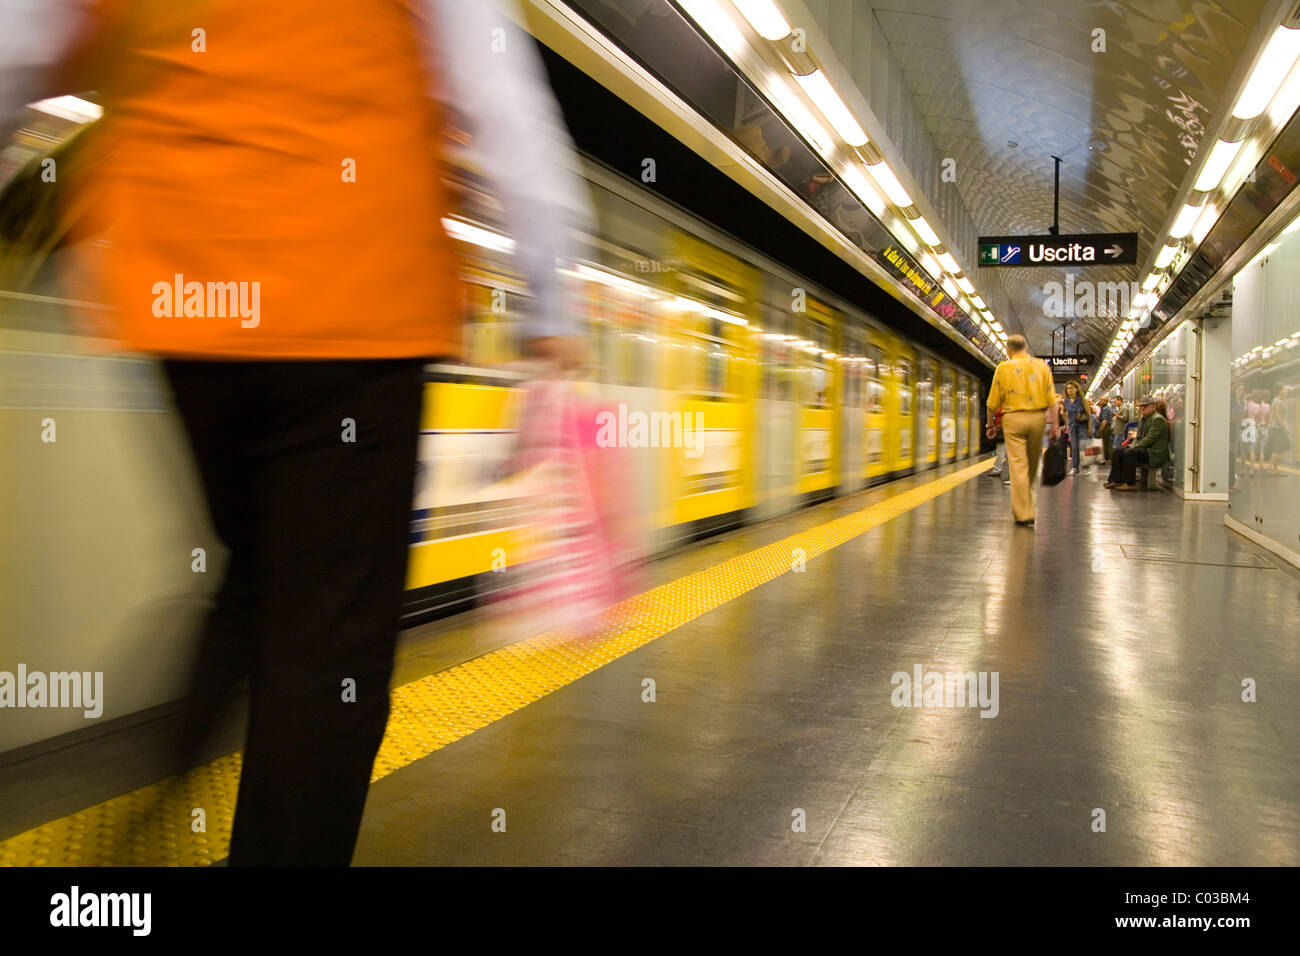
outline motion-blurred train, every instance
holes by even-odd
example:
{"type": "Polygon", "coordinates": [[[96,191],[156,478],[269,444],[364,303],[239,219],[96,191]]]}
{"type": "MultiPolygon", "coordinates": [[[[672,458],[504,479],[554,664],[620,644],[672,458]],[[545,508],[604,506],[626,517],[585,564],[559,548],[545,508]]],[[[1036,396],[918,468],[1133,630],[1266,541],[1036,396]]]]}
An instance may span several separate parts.
{"type": "MultiPolygon", "coordinates": [[[[588,365],[581,383],[606,409],[699,425],[699,430],[625,450],[620,457],[621,495],[639,520],[624,557],[653,557],[692,539],[976,453],[982,435],[977,381],[864,314],[633,182],[591,161],[575,159],[588,185],[596,221],[566,279],[568,299],[587,327],[588,365]]],[[[75,144],[75,124],[28,132],[26,173],[11,178],[0,204],[0,515],[0,651],[34,669],[104,671],[108,683],[104,719],[136,719],[182,694],[196,628],[221,572],[222,552],[206,521],[203,499],[158,363],[92,338],[77,317],[103,310],[74,268],[80,255],[104,246],[84,227],[71,248],[51,190],[38,178],[42,154],[75,144]]],[[[468,607],[509,584],[492,570],[525,554],[538,522],[536,489],[525,474],[494,481],[511,450],[527,368],[518,351],[523,290],[510,267],[512,241],[501,232],[499,208],[470,166],[452,161],[449,175],[456,212],[444,221],[459,250],[464,281],[462,363],[429,365],[408,568],[408,625],[468,607]]],[[[80,715],[52,708],[0,726],[0,753],[84,727],[80,715]]],[[[76,156],[64,155],[59,170],[75,169],[76,156]]]]}
{"type": "MultiPolygon", "coordinates": [[[[618,174],[585,159],[581,164],[598,220],[579,265],[566,272],[571,300],[587,324],[590,386],[605,402],[659,421],[699,421],[703,427],[698,447],[630,448],[635,497],[648,521],[636,549],[645,555],[663,552],[686,540],[978,453],[982,432],[979,382],[859,311],[618,174]]],[[[526,513],[510,484],[484,485],[484,461],[506,454],[512,419],[509,371],[517,360],[517,314],[509,299],[521,291],[508,268],[510,241],[487,223],[492,215],[470,176],[461,172],[459,208],[468,212],[445,223],[460,248],[466,292],[463,357],[469,368],[433,368],[428,386],[408,580],[410,617],[421,617],[451,607],[490,586],[494,555],[513,553],[526,513]]]]}

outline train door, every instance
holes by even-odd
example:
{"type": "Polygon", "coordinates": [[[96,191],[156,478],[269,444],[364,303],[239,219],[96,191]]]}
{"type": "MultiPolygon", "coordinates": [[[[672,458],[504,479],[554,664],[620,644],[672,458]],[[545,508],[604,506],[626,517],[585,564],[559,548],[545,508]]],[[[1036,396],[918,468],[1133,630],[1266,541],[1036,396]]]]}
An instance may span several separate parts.
{"type": "Polygon", "coordinates": [[[788,285],[777,283],[769,277],[763,289],[760,347],[761,389],[756,418],[756,430],[760,439],[758,519],[762,519],[786,513],[795,507],[795,449],[797,409],[796,396],[798,349],[796,345],[795,316],[789,309],[788,285]]]}
{"type": "Polygon", "coordinates": [[[929,358],[922,358],[919,363],[920,371],[917,387],[919,446],[918,456],[920,469],[937,464],[938,460],[938,406],[936,398],[938,372],[935,361],[929,358]]]}
{"type": "Polygon", "coordinates": [[[982,382],[976,378],[971,378],[971,387],[969,429],[970,453],[975,455],[980,453],[982,445],[982,437],[984,433],[985,411],[985,396],[982,390],[982,382]]]}
{"type": "Polygon", "coordinates": [[[799,373],[800,431],[797,443],[798,466],[797,490],[801,496],[819,497],[833,489],[838,481],[836,456],[838,429],[835,419],[835,408],[838,402],[838,366],[834,340],[835,330],[830,308],[808,297],[806,301],[807,312],[800,316],[803,331],[799,340],[799,373]]]}
{"type": "Polygon", "coordinates": [[[957,390],[957,414],[956,418],[957,440],[957,459],[964,459],[970,455],[970,388],[969,379],[965,374],[961,374],[958,379],[957,390]]]}
{"type": "Polygon", "coordinates": [[[897,468],[898,448],[885,440],[892,432],[889,422],[894,412],[891,406],[896,400],[894,389],[885,383],[892,383],[893,373],[886,350],[886,340],[873,331],[869,331],[865,357],[862,364],[863,376],[862,414],[864,430],[863,453],[863,474],[868,483],[881,478],[897,468]]]}
{"type": "Polygon", "coordinates": [[[840,427],[839,473],[841,493],[850,493],[866,486],[866,475],[863,466],[864,419],[862,409],[865,382],[864,351],[865,329],[850,324],[848,317],[841,315],[839,328],[840,342],[840,353],[837,359],[842,383],[838,416],[840,427]]]}
{"type": "Polygon", "coordinates": [[[956,456],[957,440],[956,397],[956,371],[949,366],[940,366],[939,404],[939,426],[940,462],[947,463],[954,461],[956,456]]]}
{"type": "Polygon", "coordinates": [[[672,274],[674,296],[668,304],[664,330],[672,341],[667,371],[669,408],[667,415],[651,416],[649,438],[665,449],[663,460],[671,500],[664,503],[674,525],[703,522],[710,527],[721,527],[739,520],[739,513],[756,502],[752,454],[757,377],[749,325],[757,310],[760,275],[750,266],[709,244],[680,232],[673,235],[678,267],[672,274]]]}
{"type": "Polygon", "coordinates": [[[916,399],[917,369],[915,353],[898,340],[894,340],[893,385],[889,431],[894,436],[893,445],[897,453],[893,463],[895,471],[913,470],[917,464],[917,403],[916,399]]]}

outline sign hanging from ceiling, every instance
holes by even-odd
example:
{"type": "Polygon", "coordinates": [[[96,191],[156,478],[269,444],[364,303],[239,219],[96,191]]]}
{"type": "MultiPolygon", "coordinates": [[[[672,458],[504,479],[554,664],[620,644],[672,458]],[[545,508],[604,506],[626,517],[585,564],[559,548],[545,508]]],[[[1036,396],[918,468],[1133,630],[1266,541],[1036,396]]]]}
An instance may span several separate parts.
{"type": "Polygon", "coordinates": [[[979,266],[1048,266],[1131,265],[1137,263],[1138,243],[1137,233],[1111,233],[1103,234],[979,237],[979,266]]]}
{"type": "Polygon", "coordinates": [[[1054,374],[1058,375],[1086,372],[1090,372],[1095,364],[1095,357],[1090,355],[1053,355],[1045,357],[1054,374]]]}

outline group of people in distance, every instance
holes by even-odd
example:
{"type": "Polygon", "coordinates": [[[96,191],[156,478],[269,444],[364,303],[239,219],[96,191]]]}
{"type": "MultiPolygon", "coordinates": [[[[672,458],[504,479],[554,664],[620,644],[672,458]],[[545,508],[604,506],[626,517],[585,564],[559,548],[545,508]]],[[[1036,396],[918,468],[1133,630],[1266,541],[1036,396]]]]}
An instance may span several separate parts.
{"type": "Polygon", "coordinates": [[[1241,475],[1280,474],[1279,459],[1291,450],[1290,427],[1286,388],[1248,390],[1244,384],[1239,382],[1233,388],[1230,401],[1230,446],[1231,488],[1236,491],[1241,475]]]}
{"type": "Polygon", "coordinates": [[[1130,428],[1130,409],[1118,398],[1103,397],[1094,405],[1074,382],[1067,383],[1063,395],[1056,393],[1048,364],[1030,354],[1025,337],[1015,334],[1007,339],[1008,358],[997,367],[987,403],[986,435],[999,443],[992,475],[1006,475],[1004,483],[1011,486],[1013,512],[1017,525],[1032,526],[1035,522],[1031,480],[1036,476],[1045,432],[1053,443],[1064,436],[1070,447],[1071,474],[1079,474],[1085,441],[1095,436],[1101,439],[1104,460],[1112,462],[1106,488],[1121,491],[1138,491],[1137,468],[1159,468],[1170,460],[1169,419],[1162,402],[1146,394],[1135,402],[1139,418],[1134,429],[1130,428]]]}

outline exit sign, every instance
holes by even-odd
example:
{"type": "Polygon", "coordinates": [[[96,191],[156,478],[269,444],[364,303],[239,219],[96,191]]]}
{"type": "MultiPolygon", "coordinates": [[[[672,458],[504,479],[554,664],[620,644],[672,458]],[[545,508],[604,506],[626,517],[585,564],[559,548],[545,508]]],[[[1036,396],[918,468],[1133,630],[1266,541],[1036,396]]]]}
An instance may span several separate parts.
{"type": "Polygon", "coordinates": [[[1137,233],[1112,233],[1057,236],[1014,236],[980,237],[978,262],[981,267],[1006,266],[1056,266],[1131,265],[1137,263],[1138,239],[1137,233]]]}

